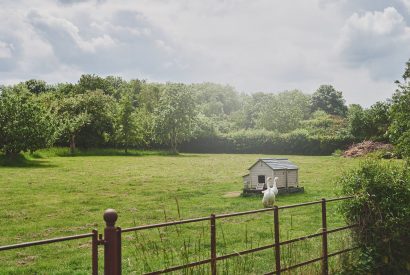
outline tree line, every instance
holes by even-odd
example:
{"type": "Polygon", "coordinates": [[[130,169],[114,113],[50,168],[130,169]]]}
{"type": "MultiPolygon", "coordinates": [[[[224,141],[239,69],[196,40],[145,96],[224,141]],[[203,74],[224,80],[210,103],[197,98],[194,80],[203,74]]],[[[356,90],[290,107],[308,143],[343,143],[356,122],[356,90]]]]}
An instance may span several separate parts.
{"type": "Polygon", "coordinates": [[[231,86],[212,83],[191,84],[173,83],[151,83],[144,80],[135,79],[128,81],[115,76],[82,75],[77,83],[67,83],[49,84],[44,81],[32,79],[15,85],[0,85],[0,149],[6,156],[12,156],[24,151],[33,151],[51,146],[68,146],[73,154],[77,148],[117,147],[126,151],[130,148],[149,149],[155,148],[199,152],[250,152],[275,153],[327,154],[350,143],[367,139],[394,143],[402,154],[409,154],[410,134],[410,84],[410,60],[401,81],[397,81],[397,89],[391,98],[374,104],[368,108],[355,104],[347,106],[342,93],[330,85],[322,85],[311,95],[298,90],[284,91],[276,94],[263,92],[249,94],[239,93],[231,86]]]}

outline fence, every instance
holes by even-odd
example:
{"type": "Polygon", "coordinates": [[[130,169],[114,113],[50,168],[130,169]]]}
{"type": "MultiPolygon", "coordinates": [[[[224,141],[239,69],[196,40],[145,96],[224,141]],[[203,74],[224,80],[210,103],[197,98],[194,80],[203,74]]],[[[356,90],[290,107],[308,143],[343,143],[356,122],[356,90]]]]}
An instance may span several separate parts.
{"type": "Polygon", "coordinates": [[[210,221],[210,257],[207,259],[171,267],[144,274],[161,274],[189,268],[201,265],[209,264],[213,275],[217,273],[217,263],[222,260],[268,249],[274,249],[275,253],[275,270],[265,274],[276,274],[316,262],[321,261],[321,268],[322,274],[328,274],[328,258],[356,249],[356,247],[345,249],[332,253],[328,253],[328,234],[349,229],[357,226],[357,224],[349,225],[328,230],[327,225],[327,215],[326,207],[327,203],[342,200],[351,199],[352,196],[316,201],[284,206],[276,206],[269,208],[240,212],[216,215],[212,214],[208,217],[195,218],[163,223],[139,226],[123,229],[115,226],[118,216],[114,209],[107,209],[104,213],[104,218],[106,225],[104,232],[104,237],[95,230],[90,233],[25,243],[16,244],[12,245],[0,246],[0,251],[16,249],[33,246],[86,238],[91,238],[91,251],[92,275],[98,275],[98,245],[104,245],[104,275],[116,275],[121,274],[121,238],[123,233],[139,231],[149,229],[206,221],[210,221]],[[216,235],[216,220],[232,217],[264,212],[273,211],[274,215],[274,243],[238,252],[217,256],[216,235]],[[321,203],[322,221],[321,232],[283,241],[280,241],[279,210],[307,206],[321,203]],[[322,256],[290,266],[284,267],[281,266],[281,246],[312,238],[322,236],[322,256]]]}

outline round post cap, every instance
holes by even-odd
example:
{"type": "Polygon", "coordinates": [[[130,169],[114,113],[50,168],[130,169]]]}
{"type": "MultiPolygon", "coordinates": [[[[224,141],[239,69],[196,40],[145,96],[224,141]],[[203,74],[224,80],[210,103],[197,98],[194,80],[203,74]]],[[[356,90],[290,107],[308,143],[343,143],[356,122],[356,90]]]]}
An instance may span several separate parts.
{"type": "Polygon", "coordinates": [[[114,226],[116,221],[117,221],[118,217],[116,210],[112,209],[108,209],[104,211],[104,213],[103,217],[105,221],[107,226],[114,226]]]}

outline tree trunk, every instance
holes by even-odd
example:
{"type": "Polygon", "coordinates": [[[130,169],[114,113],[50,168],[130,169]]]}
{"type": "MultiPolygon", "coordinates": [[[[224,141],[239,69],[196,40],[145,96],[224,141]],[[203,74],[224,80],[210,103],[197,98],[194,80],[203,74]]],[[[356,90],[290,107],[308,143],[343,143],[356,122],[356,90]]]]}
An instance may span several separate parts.
{"type": "Polygon", "coordinates": [[[128,152],[128,134],[126,134],[125,137],[125,154],[129,153],[128,152]]]}
{"type": "Polygon", "coordinates": [[[75,141],[75,135],[73,135],[75,134],[71,135],[70,140],[70,154],[74,154],[76,148],[75,141]]]}
{"type": "Polygon", "coordinates": [[[175,129],[172,130],[171,141],[171,148],[173,153],[177,153],[177,139],[175,131],[175,129]]]}

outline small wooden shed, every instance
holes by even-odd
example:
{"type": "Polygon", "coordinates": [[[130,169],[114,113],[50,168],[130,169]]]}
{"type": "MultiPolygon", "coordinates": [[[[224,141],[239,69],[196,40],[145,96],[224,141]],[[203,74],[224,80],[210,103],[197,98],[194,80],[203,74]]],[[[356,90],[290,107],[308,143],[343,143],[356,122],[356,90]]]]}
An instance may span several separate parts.
{"type": "Polygon", "coordinates": [[[285,158],[263,158],[256,161],[249,169],[249,174],[243,176],[244,192],[253,193],[258,193],[265,189],[266,189],[267,178],[271,176],[273,180],[273,178],[278,177],[277,183],[277,187],[280,193],[292,192],[296,192],[303,191],[303,188],[299,188],[298,179],[298,166],[293,163],[289,160],[285,158]]]}

